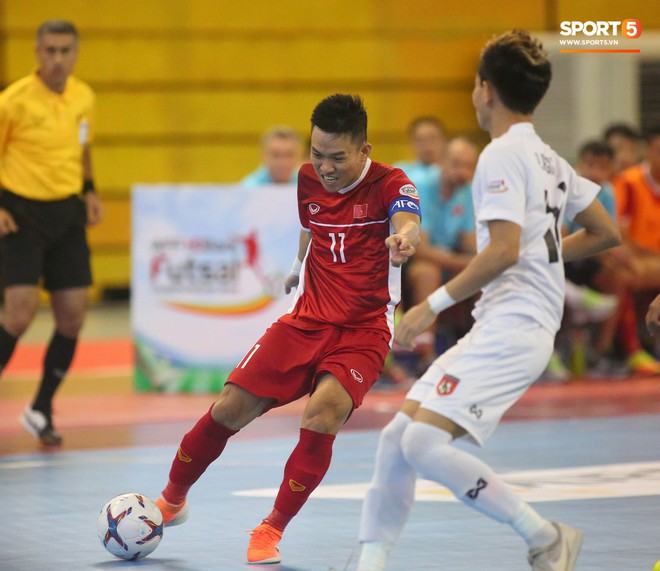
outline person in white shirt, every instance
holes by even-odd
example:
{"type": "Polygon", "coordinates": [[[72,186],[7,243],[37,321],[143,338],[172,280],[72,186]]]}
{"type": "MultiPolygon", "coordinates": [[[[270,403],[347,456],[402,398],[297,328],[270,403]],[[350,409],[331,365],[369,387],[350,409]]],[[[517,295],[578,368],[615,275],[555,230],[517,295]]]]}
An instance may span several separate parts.
{"type": "Polygon", "coordinates": [[[503,415],[542,373],[552,352],[555,335],[560,325],[564,302],[564,262],[588,256],[621,243],[620,231],[597,199],[599,186],[581,177],[536,134],[531,121],[533,111],[544,96],[551,79],[551,65],[540,43],[522,30],[513,30],[486,44],[481,56],[472,97],[479,124],[493,139],[480,156],[472,186],[477,234],[477,254],[465,269],[405,314],[394,334],[397,342],[410,348],[415,337],[435,320],[441,311],[481,290],[482,294],[474,310],[475,324],[468,334],[434,362],[410,390],[400,411],[381,433],[374,476],[364,502],[359,537],[362,547],[357,571],[384,571],[390,548],[404,526],[413,504],[416,476],[441,483],[467,505],[496,520],[510,525],[527,542],[529,563],[534,571],[572,571],[582,543],[582,533],[564,524],[547,521],[521,499],[480,459],[452,445],[452,440],[466,436],[480,446],[490,437],[503,415]],[[562,240],[560,229],[564,216],[578,221],[583,229],[562,240]]]}

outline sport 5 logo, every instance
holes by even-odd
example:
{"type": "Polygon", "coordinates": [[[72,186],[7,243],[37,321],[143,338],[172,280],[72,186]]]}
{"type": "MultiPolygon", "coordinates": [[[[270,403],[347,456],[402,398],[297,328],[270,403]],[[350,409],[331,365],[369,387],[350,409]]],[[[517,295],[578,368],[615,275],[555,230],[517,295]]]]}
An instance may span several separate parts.
{"type": "Polygon", "coordinates": [[[628,39],[634,39],[639,37],[642,32],[642,27],[641,22],[637,19],[627,19],[622,21],[618,20],[604,21],[562,21],[560,24],[560,35],[565,36],[574,36],[580,33],[586,36],[618,36],[620,31],[622,36],[628,39]]]}
{"type": "Polygon", "coordinates": [[[439,396],[447,396],[453,393],[456,387],[460,381],[459,379],[450,375],[444,375],[437,385],[436,390],[439,396]]]}

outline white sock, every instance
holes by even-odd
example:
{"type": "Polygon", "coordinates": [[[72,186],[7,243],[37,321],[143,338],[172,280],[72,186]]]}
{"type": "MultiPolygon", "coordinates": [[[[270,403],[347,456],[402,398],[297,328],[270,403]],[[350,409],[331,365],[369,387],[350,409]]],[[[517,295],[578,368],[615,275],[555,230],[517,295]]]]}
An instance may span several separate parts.
{"type": "Polygon", "coordinates": [[[549,545],[554,542],[558,535],[556,530],[550,521],[544,519],[527,503],[521,501],[510,524],[513,528],[525,541],[529,548],[541,547],[549,545]]]}
{"type": "Polygon", "coordinates": [[[402,439],[403,455],[422,477],[442,484],[467,505],[502,523],[509,523],[530,546],[537,546],[539,540],[545,540],[541,545],[546,545],[552,542],[556,536],[552,524],[542,518],[513,492],[490,467],[477,458],[451,445],[452,437],[448,432],[428,424],[413,421],[406,430],[402,439]],[[549,534],[555,534],[549,541],[545,541],[549,534]]]}
{"type": "Polygon", "coordinates": [[[386,542],[393,543],[398,537],[407,520],[414,501],[416,474],[413,468],[405,461],[401,448],[401,436],[411,422],[410,417],[399,412],[381,432],[375,462],[375,469],[371,484],[366,494],[362,510],[359,535],[360,542],[386,542]]]}

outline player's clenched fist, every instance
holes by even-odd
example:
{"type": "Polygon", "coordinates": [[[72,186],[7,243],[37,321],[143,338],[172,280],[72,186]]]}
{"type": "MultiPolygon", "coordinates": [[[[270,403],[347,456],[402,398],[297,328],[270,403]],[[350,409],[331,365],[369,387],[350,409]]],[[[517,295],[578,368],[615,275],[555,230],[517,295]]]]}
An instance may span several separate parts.
{"type": "Polygon", "coordinates": [[[385,241],[385,243],[389,250],[391,263],[395,266],[400,266],[410,258],[415,253],[416,249],[411,243],[407,236],[395,234],[388,237],[385,241]]]}
{"type": "Polygon", "coordinates": [[[414,349],[414,341],[417,336],[424,331],[429,328],[436,318],[437,314],[431,310],[429,303],[426,300],[409,309],[404,315],[395,329],[395,342],[402,346],[410,349],[414,349]]]}

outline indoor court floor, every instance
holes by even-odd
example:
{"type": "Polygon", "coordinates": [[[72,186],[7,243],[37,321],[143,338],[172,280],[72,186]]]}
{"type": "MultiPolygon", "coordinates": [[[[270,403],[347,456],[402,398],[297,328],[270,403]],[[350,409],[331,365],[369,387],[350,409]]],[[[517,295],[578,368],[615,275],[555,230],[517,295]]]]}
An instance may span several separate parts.
{"type": "MultiPolygon", "coordinates": [[[[40,353],[48,334],[48,314],[44,314],[0,382],[0,571],[105,570],[141,567],[155,571],[236,571],[259,568],[244,564],[249,531],[270,511],[286,459],[296,443],[301,402],[268,413],[233,438],[220,460],[213,464],[190,493],[191,517],[184,526],[166,529],[159,548],[143,561],[125,562],[109,556],[96,537],[96,520],[101,506],[113,496],[133,490],[155,499],[163,486],[181,436],[211,404],[213,395],[134,394],[131,389],[132,360],[127,308],[120,306],[93,310],[75,365],[57,403],[57,424],[65,438],[64,447],[55,451],[40,450],[30,436],[23,433],[16,419],[34,389],[40,353]]],[[[583,529],[586,539],[576,569],[587,571],[651,571],[660,554],[660,378],[637,378],[613,381],[585,380],[562,385],[538,384],[514,407],[484,449],[461,443],[489,463],[545,516],[583,529]]],[[[356,541],[362,498],[372,472],[379,428],[388,421],[403,397],[399,391],[373,391],[336,440],[332,466],[321,486],[288,528],[280,545],[283,563],[264,567],[276,571],[354,571],[357,554],[356,541]]],[[[458,503],[445,489],[421,480],[411,518],[391,556],[390,571],[514,571],[527,569],[525,544],[506,526],[492,521],[458,503]]]]}

